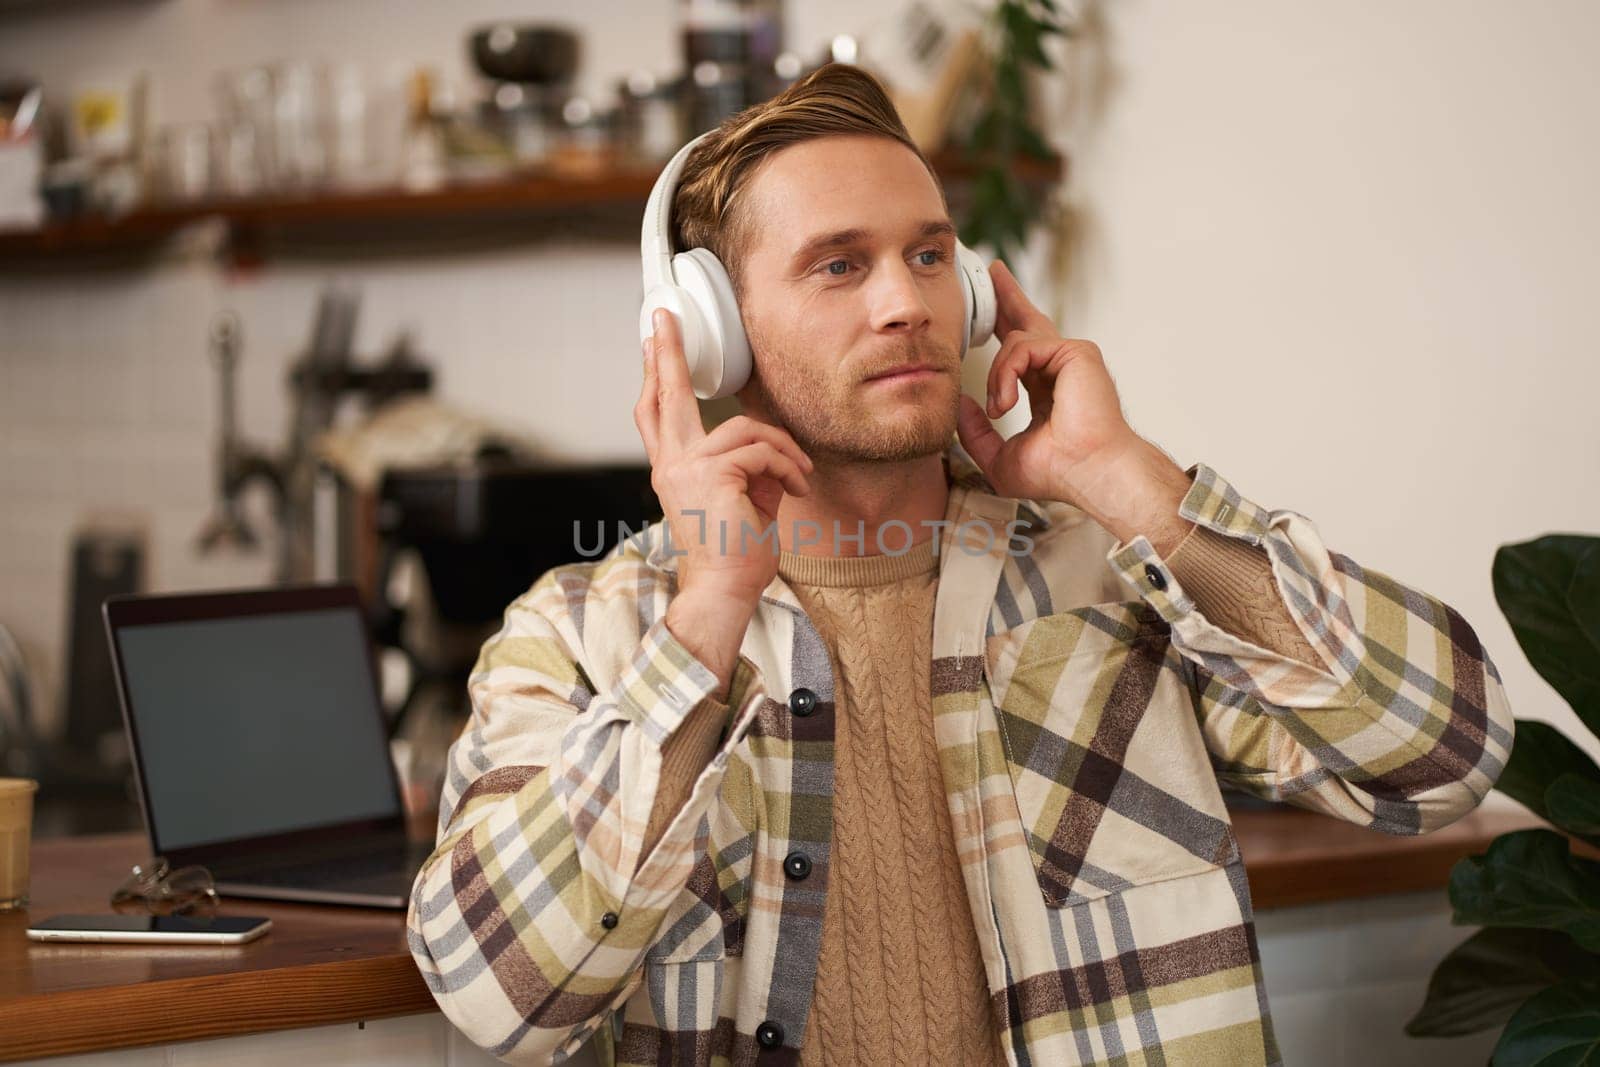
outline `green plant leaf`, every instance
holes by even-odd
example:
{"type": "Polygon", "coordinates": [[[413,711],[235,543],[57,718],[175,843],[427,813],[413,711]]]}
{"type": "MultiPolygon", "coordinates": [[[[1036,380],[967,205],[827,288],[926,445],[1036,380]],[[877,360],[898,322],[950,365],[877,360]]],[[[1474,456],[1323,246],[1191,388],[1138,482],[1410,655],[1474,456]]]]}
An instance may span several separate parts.
{"type": "Polygon", "coordinates": [[[1405,1027],[1405,1032],[1412,1037],[1443,1037],[1464,1035],[1504,1024],[1529,997],[1566,979],[1600,980],[1600,956],[1582,950],[1568,935],[1552,930],[1487,927],[1467,938],[1438,964],[1430,980],[1423,1005],[1405,1027]]]}
{"type": "Polygon", "coordinates": [[[1004,258],[1011,248],[1011,208],[1008,198],[1011,194],[1007,182],[1007,174],[1002,166],[992,165],[978,172],[973,183],[972,201],[960,226],[963,241],[971,247],[984,243],[991,245],[999,258],[1004,258]]]}
{"type": "Polygon", "coordinates": [[[1571,856],[1567,838],[1547,829],[1531,829],[1504,834],[1493,840],[1484,854],[1466,857],[1453,867],[1448,888],[1456,923],[1560,930],[1570,935],[1581,947],[1600,953],[1600,863],[1571,856]]]}
{"type": "Polygon", "coordinates": [[[1600,845],[1600,777],[1586,777],[1580,774],[1564,773],[1552,781],[1545,794],[1545,804],[1550,813],[1549,819],[1561,829],[1600,845]]]}
{"type": "Polygon", "coordinates": [[[971,151],[977,153],[992,151],[995,147],[999,117],[995,111],[985,111],[973,125],[969,143],[971,151]]]}
{"type": "Polygon", "coordinates": [[[1031,65],[1053,70],[1053,63],[1042,47],[1042,38],[1051,33],[1066,33],[1055,21],[1053,4],[1033,0],[999,0],[991,14],[985,39],[992,66],[982,107],[965,137],[965,157],[979,165],[971,195],[959,225],[963,241],[970,246],[989,244],[997,258],[1010,258],[1013,250],[1024,245],[1030,228],[1045,207],[1044,198],[1031,187],[1013,180],[1006,168],[1019,153],[1049,160],[1056,157],[1029,123],[1029,103],[1024,68],[1031,65]]]}
{"type": "Polygon", "coordinates": [[[1010,114],[1020,116],[1026,114],[1026,92],[1020,66],[1014,62],[1001,62],[996,65],[994,78],[996,95],[996,107],[1004,110],[1009,109],[1010,114]]]}
{"type": "Polygon", "coordinates": [[[1495,597],[1525,654],[1538,673],[1560,693],[1591,732],[1600,737],[1600,622],[1595,602],[1600,599],[1600,538],[1582,535],[1551,534],[1523,543],[1499,546],[1493,559],[1492,574],[1495,597]]]}
{"type": "Polygon", "coordinates": [[[1048,67],[1049,62],[1040,45],[1041,25],[1021,4],[1002,1],[999,11],[1005,30],[1010,40],[1010,52],[1019,59],[1048,67]]]}
{"type": "MultiPolygon", "coordinates": [[[[1600,550],[1590,550],[1580,558],[1568,588],[1568,606],[1590,644],[1592,654],[1600,660],[1600,550]]],[[[1595,544],[1600,545],[1600,538],[1589,538],[1595,544]]]]}
{"type": "Polygon", "coordinates": [[[1034,129],[1025,126],[1019,128],[1017,132],[1021,150],[1031,157],[1043,160],[1049,160],[1054,158],[1054,153],[1034,129]]]}
{"type": "Polygon", "coordinates": [[[1600,981],[1570,981],[1553,987],[1531,997],[1512,1017],[1494,1050],[1491,1061],[1492,1067],[1580,1067],[1600,1063],[1600,981]]]}
{"type": "Polygon", "coordinates": [[[1505,767],[1496,782],[1496,788],[1526,806],[1541,818],[1554,822],[1546,804],[1546,791],[1553,781],[1566,774],[1573,774],[1593,780],[1600,780],[1600,769],[1588,755],[1556,728],[1542,721],[1517,719],[1512,751],[1505,767]]]}

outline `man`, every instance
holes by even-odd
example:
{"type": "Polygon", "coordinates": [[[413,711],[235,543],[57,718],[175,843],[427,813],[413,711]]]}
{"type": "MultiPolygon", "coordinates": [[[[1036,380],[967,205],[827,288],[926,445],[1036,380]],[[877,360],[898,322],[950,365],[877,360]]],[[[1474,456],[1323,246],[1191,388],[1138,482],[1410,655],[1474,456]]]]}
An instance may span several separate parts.
{"type": "Polygon", "coordinates": [[[471,677],[472,720],[451,751],[435,854],[419,875],[408,919],[412,952],[444,1012],[468,1037],[510,1063],[551,1063],[590,1041],[619,1063],[1277,1063],[1244,873],[1218,782],[1398,834],[1424,833],[1462,816],[1488,792],[1509,753],[1512,719],[1497,672],[1468,624],[1444,603],[1327,549],[1307,517],[1256,505],[1203,463],[1184,470],[1127,425],[1102,353],[1091,341],[1062,338],[999,262],[992,266],[999,340],[984,407],[959,392],[964,309],[944,195],[877,84],[858,69],[832,65],[721,127],[691,159],[675,202],[679,247],[708,246],[727,265],[755,359],[739,417],[703,430],[673,315],[658,318],[635,414],[665,518],[600,561],[555,568],[511,605],[471,677]],[[990,425],[1026,393],[1033,420],[1008,441],[990,425]]]}

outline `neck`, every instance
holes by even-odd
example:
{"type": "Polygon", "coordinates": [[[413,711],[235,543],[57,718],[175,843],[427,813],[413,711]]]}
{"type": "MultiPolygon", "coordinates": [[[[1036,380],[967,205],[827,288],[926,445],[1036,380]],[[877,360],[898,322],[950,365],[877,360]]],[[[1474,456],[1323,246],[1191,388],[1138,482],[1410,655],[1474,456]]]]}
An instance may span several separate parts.
{"type": "Polygon", "coordinates": [[[906,546],[932,539],[937,521],[944,519],[949,491],[941,453],[897,463],[819,460],[809,476],[811,491],[806,497],[784,496],[777,515],[779,545],[783,551],[815,556],[866,555],[901,552],[906,546]]]}

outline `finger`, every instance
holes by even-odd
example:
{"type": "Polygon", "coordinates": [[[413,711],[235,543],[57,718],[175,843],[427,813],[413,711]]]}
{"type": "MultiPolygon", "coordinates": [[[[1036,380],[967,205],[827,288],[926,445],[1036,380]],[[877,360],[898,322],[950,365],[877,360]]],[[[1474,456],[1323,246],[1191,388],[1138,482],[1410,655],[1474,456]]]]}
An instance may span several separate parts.
{"type": "Polygon", "coordinates": [[[711,453],[726,452],[737,446],[763,440],[789,455],[803,470],[810,472],[815,465],[789,433],[779,427],[745,416],[736,416],[714,427],[700,447],[711,453]]]}
{"type": "Polygon", "coordinates": [[[1000,373],[1007,359],[1021,341],[1020,337],[1011,337],[1003,341],[990,364],[986,377],[986,401],[983,409],[990,418],[998,418],[1005,410],[998,404],[998,396],[1000,380],[1000,373]]]}
{"type": "Polygon", "coordinates": [[[994,460],[1005,442],[973,397],[963,393],[959,401],[957,431],[962,445],[986,477],[990,476],[994,460]]]}
{"type": "Polygon", "coordinates": [[[722,460],[742,472],[747,486],[752,478],[765,475],[777,479],[791,495],[800,496],[809,493],[809,485],[798,464],[786,454],[766,442],[758,442],[743,446],[722,454],[722,460]]]}
{"type": "Polygon", "coordinates": [[[1044,348],[1049,351],[1053,346],[1043,345],[1039,338],[1023,333],[1017,333],[1008,338],[1000,347],[989,367],[986,386],[988,401],[986,410],[991,418],[998,418],[1010,409],[1015,400],[1014,395],[1007,397],[1005,388],[1007,379],[1007,372],[1019,358],[1018,353],[1023,352],[1022,358],[1026,359],[1026,350],[1044,348]]]}
{"type": "Polygon", "coordinates": [[[1020,381],[1027,394],[1032,422],[1048,421],[1054,402],[1053,376],[1048,378],[1044,370],[1033,369],[1020,375],[1020,381]]]}
{"type": "Polygon", "coordinates": [[[1005,313],[997,307],[994,332],[994,336],[1002,341],[1011,333],[1014,328],[1005,313]]]}
{"type": "Polygon", "coordinates": [[[697,400],[694,395],[677,316],[664,309],[658,309],[653,316],[654,360],[658,386],[661,438],[669,444],[683,444],[704,436],[697,400]]]}
{"type": "Polygon", "coordinates": [[[1015,329],[1030,330],[1037,329],[1054,331],[1054,326],[1047,315],[1033,304],[1023,291],[1019,283],[1003,260],[997,259],[992,262],[991,276],[995,290],[997,309],[997,325],[1003,315],[1009,330],[1015,329]]]}
{"type": "Polygon", "coordinates": [[[647,337],[641,346],[643,371],[641,395],[634,409],[635,421],[646,449],[647,457],[653,467],[656,463],[656,458],[659,441],[659,388],[654,368],[655,361],[651,352],[652,341],[647,337]]]}
{"type": "Polygon", "coordinates": [[[1026,384],[1035,384],[1044,389],[1051,388],[1055,376],[1052,362],[1060,350],[1060,346],[1041,342],[1037,339],[1021,338],[1015,344],[998,354],[991,370],[992,393],[995,399],[994,408],[998,415],[1010,410],[1019,399],[1019,379],[1027,378],[1026,384]],[[1029,374],[1038,369],[1038,374],[1029,374]]]}
{"type": "MultiPolygon", "coordinates": [[[[997,298],[996,305],[996,312],[994,336],[1003,342],[1008,335],[1017,328],[1006,313],[1004,308],[1000,306],[997,298]]],[[[991,263],[991,275],[1003,267],[998,260],[991,263]]],[[[998,294],[998,283],[995,290],[998,294]]]]}

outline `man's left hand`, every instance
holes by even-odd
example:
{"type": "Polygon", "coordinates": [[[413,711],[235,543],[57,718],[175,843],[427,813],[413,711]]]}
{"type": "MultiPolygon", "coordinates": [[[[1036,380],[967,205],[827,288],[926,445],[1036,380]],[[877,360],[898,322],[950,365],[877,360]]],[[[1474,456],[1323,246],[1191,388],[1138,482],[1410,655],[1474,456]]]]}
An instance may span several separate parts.
{"type": "Polygon", "coordinates": [[[1174,547],[1192,525],[1178,515],[1177,506],[1192,483],[1164,452],[1134,432],[1123,415],[1117,390],[1097,344],[1089,340],[1061,338],[1050,319],[1029,300],[1005,264],[997,259],[989,265],[997,301],[995,334],[1001,343],[988,375],[988,412],[966,394],[961,395],[957,429],[962,443],[999,495],[1063,501],[1083,509],[1123,541],[1143,532],[1159,553],[1174,547]],[[990,421],[1010,410],[1019,400],[1019,387],[1026,390],[1032,417],[1026,429],[1008,439],[1002,438],[990,421]]]}

